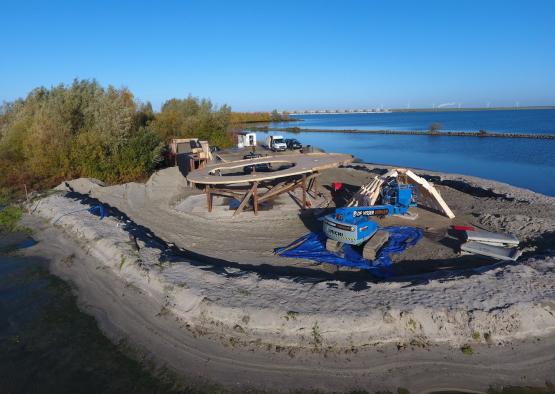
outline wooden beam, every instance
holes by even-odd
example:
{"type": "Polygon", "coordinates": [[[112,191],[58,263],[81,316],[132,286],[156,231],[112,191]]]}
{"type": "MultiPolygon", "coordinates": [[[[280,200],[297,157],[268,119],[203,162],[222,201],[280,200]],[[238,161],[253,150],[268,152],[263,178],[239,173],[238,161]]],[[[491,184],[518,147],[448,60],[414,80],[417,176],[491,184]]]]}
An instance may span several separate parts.
{"type": "Polygon", "coordinates": [[[256,187],[256,181],[253,185],[244,196],[238,207],[234,213],[233,216],[235,216],[241,213],[248,202],[253,193],[253,192],[256,187]]]}
{"type": "Polygon", "coordinates": [[[261,202],[275,198],[280,195],[289,191],[299,186],[299,182],[294,182],[296,183],[287,184],[278,189],[276,188],[272,189],[271,192],[268,192],[259,196],[259,202],[261,202]]]}
{"type": "Polygon", "coordinates": [[[318,190],[318,178],[320,174],[318,173],[314,173],[309,183],[309,188],[308,186],[307,191],[309,195],[310,196],[315,199],[321,194],[318,190]],[[312,191],[312,195],[310,194],[312,191]]]}
{"type": "MultiPolygon", "coordinates": [[[[291,181],[280,186],[276,186],[271,189],[267,192],[259,197],[259,202],[261,202],[271,198],[274,198],[279,195],[294,189],[301,185],[302,179],[297,179],[292,181],[291,181]]],[[[306,178],[307,180],[311,179],[319,174],[312,174],[306,178]]]]}
{"type": "Polygon", "coordinates": [[[439,206],[442,209],[440,209],[448,218],[453,219],[455,215],[448,206],[443,199],[435,187],[423,178],[415,174],[411,170],[406,170],[405,173],[406,176],[418,184],[427,191],[439,206]]]}
{"type": "Polygon", "coordinates": [[[292,181],[294,182],[286,183],[284,184],[279,187],[275,187],[273,188],[269,191],[259,197],[259,202],[261,202],[288,191],[297,186],[298,186],[298,181],[292,181]]]}
{"type": "Polygon", "coordinates": [[[215,195],[219,195],[234,198],[242,198],[245,192],[244,191],[242,192],[235,189],[234,189],[233,189],[211,188],[211,194],[215,195]]]}
{"type": "Polygon", "coordinates": [[[207,196],[207,200],[208,212],[212,212],[212,197],[210,185],[206,185],[205,190],[207,196]]]}
{"type": "Polygon", "coordinates": [[[258,182],[254,182],[253,185],[253,204],[254,214],[257,215],[258,213],[258,194],[257,192],[258,182]]]}
{"type": "Polygon", "coordinates": [[[303,174],[302,177],[302,183],[301,181],[302,189],[302,207],[303,209],[306,208],[306,185],[307,179],[305,174],[303,174]]]}
{"type": "Polygon", "coordinates": [[[289,182],[285,181],[282,181],[284,182],[280,182],[274,185],[266,185],[266,188],[269,190],[274,190],[272,189],[277,188],[281,187],[287,183],[289,182]]]}

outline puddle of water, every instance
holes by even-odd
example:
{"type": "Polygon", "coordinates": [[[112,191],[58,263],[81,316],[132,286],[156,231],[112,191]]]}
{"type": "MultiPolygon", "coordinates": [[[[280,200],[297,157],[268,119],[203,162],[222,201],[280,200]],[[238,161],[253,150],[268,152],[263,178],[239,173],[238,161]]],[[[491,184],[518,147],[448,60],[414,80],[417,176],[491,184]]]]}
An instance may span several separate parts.
{"type": "Polygon", "coordinates": [[[15,248],[19,250],[31,247],[37,244],[37,241],[31,237],[29,237],[24,240],[16,245],[15,248]]]}

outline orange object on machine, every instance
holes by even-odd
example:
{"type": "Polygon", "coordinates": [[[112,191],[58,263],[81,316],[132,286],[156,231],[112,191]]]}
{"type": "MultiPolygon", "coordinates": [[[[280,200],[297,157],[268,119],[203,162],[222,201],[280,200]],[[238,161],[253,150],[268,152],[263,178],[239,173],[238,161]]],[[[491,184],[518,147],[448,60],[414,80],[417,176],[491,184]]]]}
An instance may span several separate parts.
{"type": "Polygon", "coordinates": [[[342,189],[343,185],[341,182],[332,182],[332,187],[334,192],[336,192],[342,189]]]}

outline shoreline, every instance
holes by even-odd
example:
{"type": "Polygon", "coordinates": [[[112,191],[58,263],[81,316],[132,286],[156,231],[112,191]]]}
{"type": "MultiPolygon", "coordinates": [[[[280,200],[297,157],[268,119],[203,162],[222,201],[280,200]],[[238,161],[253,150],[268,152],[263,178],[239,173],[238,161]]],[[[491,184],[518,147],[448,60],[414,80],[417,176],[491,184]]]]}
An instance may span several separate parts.
{"type": "MultiPolygon", "coordinates": [[[[224,263],[225,276],[203,268],[210,260],[197,264],[181,257],[177,260],[163,253],[168,244],[157,244],[153,236],[165,236],[146,227],[151,237],[141,237],[133,231],[135,224],[111,216],[100,221],[90,214],[63,217],[55,227],[44,221],[53,222],[64,212],[80,206],[82,202],[74,195],[67,197],[60,195],[44,198],[35,208],[34,214],[43,218],[35,225],[40,242],[33,250],[53,256],[53,272],[75,283],[86,310],[97,318],[102,329],[113,339],[127,338],[146,354],[182,373],[188,371],[228,385],[248,387],[263,373],[268,388],[317,388],[335,390],[362,387],[377,390],[396,386],[417,390],[431,389],[426,372],[438,368],[461,373],[460,378],[433,387],[461,387],[485,390],[492,381],[489,375],[503,376],[503,382],[523,383],[512,375],[527,369],[527,385],[541,385],[553,360],[547,351],[555,344],[554,325],[547,314],[532,304],[523,304],[524,309],[504,307],[494,313],[498,331],[492,342],[471,340],[473,331],[478,327],[481,332],[494,326],[479,313],[468,314],[456,309],[451,312],[439,309],[431,315],[417,306],[406,310],[387,309],[370,314],[369,321],[349,320],[347,316],[336,316],[347,320],[341,324],[321,312],[291,314],[273,302],[260,311],[252,308],[262,301],[256,291],[269,285],[285,297],[290,286],[308,297],[306,286],[285,280],[257,279],[250,274],[242,275],[224,263]],[[379,327],[373,334],[353,335],[352,327],[371,327],[377,323],[379,327]],[[434,339],[430,316],[443,324],[445,332],[434,339]],[[475,352],[473,356],[464,355],[458,347],[470,341],[475,352]],[[522,328],[515,325],[515,316],[524,313],[530,317],[522,328]],[[498,362],[497,358],[504,360],[504,364],[479,370],[476,364],[498,362]],[[67,255],[74,254],[76,263],[69,266],[62,262],[67,255]],[[387,339],[386,331],[403,322],[398,331],[387,339]],[[465,328],[469,316],[475,323],[457,334],[452,328],[465,328]],[[413,330],[411,321],[428,328],[413,330]],[[518,358],[511,348],[519,348],[518,358]],[[399,379],[400,374],[405,374],[406,382],[399,379]],[[299,330],[309,332],[299,336],[299,330]],[[372,336],[381,340],[371,342],[372,336]],[[179,282],[168,280],[179,277],[179,282]],[[320,335],[314,335],[315,326],[320,335]]],[[[502,266],[492,269],[491,275],[533,272],[529,270],[542,263],[523,264],[523,272],[518,267],[502,266]]],[[[535,197],[539,202],[553,199],[498,183],[499,192],[512,190],[516,198],[535,197]]],[[[94,196],[99,186],[79,180],[69,182],[73,188],[94,196]]],[[[312,284],[312,297],[319,299],[330,290],[324,290],[318,297],[318,284],[312,284]]],[[[402,279],[394,289],[384,290],[400,292],[404,285],[402,279]]],[[[123,193],[129,193],[140,186],[130,184],[123,193]]],[[[438,286],[441,282],[431,276],[430,280],[438,286]]],[[[150,182],[159,183],[162,179],[154,177],[150,182]]],[[[453,292],[453,281],[446,286],[453,292]]],[[[482,273],[484,280],[491,273],[482,273]]],[[[415,285],[419,292],[423,285],[415,285]]]]}
{"type": "Polygon", "coordinates": [[[368,113],[373,114],[399,112],[469,112],[492,111],[504,111],[549,110],[555,110],[555,106],[522,106],[516,107],[462,107],[461,108],[455,107],[429,108],[388,108],[387,110],[369,111],[361,111],[339,112],[321,110],[318,112],[306,112],[308,113],[292,111],[293,112],[284,111],[290,116],[317,115],[330,115],[355,114],[368,113]]]}
{"type": "Polygon", "coordinates": [[[28,257],[37,253],[49,255],[51,272],[72,285],[76,290],[79,306],[84,312],[94,316],[101,330],[114,343],[125,343],[132,351],[131,355],[146,364],[161,366],[170,370],[180,379],[195,385],[223,385],[233,392],[254,389],[282,392],[297,390],[345,391],[360,388],[370,391],[391,390],[402,387],[414,392],[438,391],[446,388],[484,392],[491,387],[513,385],[544,386],[554,360],[550,350],[555,346],[555,335],[539,338],[533,337],[512,341],[503,345],[473,344],[473,355],[465,355],[458,348],[445,345],[425,345],[414,342],[401,349],[395,343],[354,349],[338,354],[321,351],[302,354],[277,347],[260,347],[255,343],[246,348],[236,344],[224,345],[198,334],[194,334],[183,328],[183,323],[171,313],[160,315],[160,304],[147,293],[141,293],[109,271],[100,268],[103,263],[91,256],[86,247],[71,235],[47,225],[26,221],[36,229],[39,242],[34,250],[24,252],[28,257]],[[66,256],[73,256],[74,264],[68,268],[66,256]],[[441,377],[432,371],[442,370],[441,377]]]}
{"type": "Polygon", "coordinates": [[[433,132],[412,130],[370,130],[348,129],[328,129],[289,127],[273,127],[267,126],[265,127],[247,127],[246,130],[257,132],[267,132],[274,131],[298,133],[305,132],[336,133],[365,134],[398,135],[409,135],[435,137],[440,137],[444,136],[451,137],[465,137],[496,138],[516,138],[539,139],[555,139],[555,134],[542,134],[520,133],[492,132],[483,133],[466,131],[443,131],[433,132]]]}

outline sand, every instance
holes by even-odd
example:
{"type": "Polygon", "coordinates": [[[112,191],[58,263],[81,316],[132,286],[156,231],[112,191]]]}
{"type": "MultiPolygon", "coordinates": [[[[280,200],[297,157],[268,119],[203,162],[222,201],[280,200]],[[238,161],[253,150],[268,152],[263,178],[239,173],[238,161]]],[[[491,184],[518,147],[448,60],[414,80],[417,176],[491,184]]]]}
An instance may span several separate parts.
{"type": "MultiPolygon", "coordinates": [[[[311,217],[300,218],[289,209],[263,211],[257,218],[249,211],[235,219],[222,210],[215,219],[201,210],[186,212],[187,198],[199,199],[199,192],[188,188],[177,168],[168,168],[153,175],[146,184],[135,183],[106,187],[92,180],[79,179],[60,186],[58,192],[33,205],[33,222],[42,241],[29,253],[51,254],[55,273],[75,282],[82,300],[99,321],[101,328],[113,338],[125,337],[146,354],[184,374],[203,376],[234,387],[346,389],[360,387],[372,390],[406,387],[412,390],[452,387],[482,390],[490,384],[542,385],[554,370],[555,291],[553,245],[555,199],[494,182],[453,175],[428,172],[457,216],[454,223],[472,223],[491,230],[505,229],[514,232],[524,242],[525,254],[517,264],[496,263],[478,258],[456,256],[448,237],[442,237],[451,221],[420,209],[418,223],[428,228],[426,240],[399,258],[399,275],[392,280],[379,282],[360,272],[338,272],[307,261],[280,258],[271,254],[274,247],[287,244],[316,224],[311,217]],[[102,220],[85,211],[63,216],[98,201],[111,207],[111,216],[102,220]],[[460,352],[460,346],[470,345],[475,353],[471,357],[460,352]],[[430,384],[430,372],[440,370],[445,372],[430,384]],[[64,255],[74,255],[75,264],[61,263],[64,255]]],[[[322,185],[336,179],[354,187],[368,180],[371,171],[384,171],[367,165],[324,171],[322,185]]]]}

